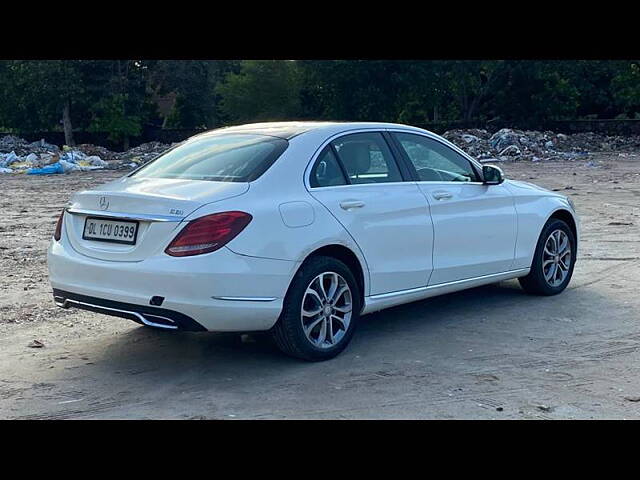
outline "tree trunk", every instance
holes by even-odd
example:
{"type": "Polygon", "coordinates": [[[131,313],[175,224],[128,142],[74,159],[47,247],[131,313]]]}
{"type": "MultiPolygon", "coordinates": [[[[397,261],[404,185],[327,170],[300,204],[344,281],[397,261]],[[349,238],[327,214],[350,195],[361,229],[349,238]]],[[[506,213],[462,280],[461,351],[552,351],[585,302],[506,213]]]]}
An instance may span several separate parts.
{"type": "Polygon", "coordinates": [[[482,95],[480,94],[474,98],[466,113],[466,119],[465,117],[466,122],[471,122],[475,113],[477,107],[481,99],[482,95]]]}
{"type": "Polygon", "coordinates": [[[463,82],[462,86],[461,99],[461,103],[462,119],[466,121],[468,109],[468,101],[465,84],[463,82]]]}
{"type": "Polygon", "coordinates": [[[73,137],[72,125],[71,121],[70,112],[70,102],[68,99],[64,106],[63,111],[63,117],[62,119],[65,138],[65,144],[71,146],[75,146],[75,143],[73,137]]]}
{"type": "Polygon", "coordinates": [[[124,151],[125,151],[129,150],[130,142],[129,135],[125,135],[124,138],[123,145],[124,151]]]}

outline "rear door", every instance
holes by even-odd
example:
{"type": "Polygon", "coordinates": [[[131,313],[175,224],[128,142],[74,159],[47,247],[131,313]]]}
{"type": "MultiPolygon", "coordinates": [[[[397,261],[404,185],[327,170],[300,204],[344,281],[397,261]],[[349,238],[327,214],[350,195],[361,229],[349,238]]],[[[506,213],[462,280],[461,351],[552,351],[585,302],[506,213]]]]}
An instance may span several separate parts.
{"type": "Polygon", "coordinates": [[[364,254],[370,274],[371,295],[381,294],[425,286],[432,269],[432,253],[433,231],[428,205],[422,193],[414,182],[405,180],[407,173],[400,170],[407,167],[397,163],[383,135],[379,132],[365,132],[345,135],[335,139],[321,151],[314,163],[309,177],[310,193],[326,207],[351,235],[364,254]]]}
{"type": "Polygon", "coordinates": [[[393,139],[417,177],[418,185],[430,204],[434,230],[433,269],[429,284],[433,285],[508,271],[512,268],[517,231],[517,215],[511,193],[504,185],[485,185],[482,181],[480,171],[466,158],[444,143],[423,135],[405,132],[391,132],[393,139]]]}

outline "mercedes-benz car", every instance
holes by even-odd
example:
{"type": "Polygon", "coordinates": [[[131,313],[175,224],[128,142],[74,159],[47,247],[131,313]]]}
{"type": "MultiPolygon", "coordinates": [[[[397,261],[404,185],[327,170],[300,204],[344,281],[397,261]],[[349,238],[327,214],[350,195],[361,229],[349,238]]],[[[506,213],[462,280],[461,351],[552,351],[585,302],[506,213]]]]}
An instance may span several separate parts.
{"type": "Polygon", "coordinates": [[[75,194],[59,218],[47,257],[54,300],[60,307],[75,307],[126,318],[147,326],[171,330],[234,332],[269,331],[284,353],[307,360],[325,360],[344,350],[363,315],[393,306],[467,288],[517,278],[526,292],[548,296],[562,292],[570,281],[575,264],[578,240],[578,219],[570,198],[525,182],[505,179],[500,168],[481,163],[438,135],[416,127],[387,123],[277,122],[221,128],[196,135],[118,180],[75,194]]]}

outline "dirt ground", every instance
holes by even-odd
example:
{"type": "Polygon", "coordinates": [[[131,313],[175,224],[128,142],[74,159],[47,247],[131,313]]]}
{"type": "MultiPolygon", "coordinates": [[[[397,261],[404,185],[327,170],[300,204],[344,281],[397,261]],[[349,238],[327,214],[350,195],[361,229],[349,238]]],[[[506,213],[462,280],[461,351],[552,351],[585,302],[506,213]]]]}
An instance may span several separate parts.
{"type": "Polygon", "coordinates": [[[350,347],[333,361],[311,364],[284,357],[262,336],[242,337],[230,334],[161,332],[141,327],[131,321],[55,306],[47,279],[46,250],[57,216],[74,191],[118,177],[123,173],[99,172],[40,177],[0,175],[0,368],[0,418],[21,419],[149,418],[205,419],[356,418],[400,418],[541,419],[640,418],[640,300],[636,290],[640,277],[640,154],[600,153],[579,161],[501,163],[508,178],[526,180],[571,194],[582,220],[582,240],[573,279],[565,293],[548,298],[525,295],[514,280],[405,305],[364,317],[350,347]],[[42,341],[44,348],[29,348],[32,340],[42,341]]]}

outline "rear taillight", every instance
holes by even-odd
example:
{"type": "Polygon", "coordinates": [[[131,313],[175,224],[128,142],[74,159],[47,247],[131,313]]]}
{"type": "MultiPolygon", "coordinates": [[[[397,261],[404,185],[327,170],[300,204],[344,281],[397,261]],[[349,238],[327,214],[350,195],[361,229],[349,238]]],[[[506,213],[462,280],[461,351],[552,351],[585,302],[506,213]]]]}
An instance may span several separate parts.
{"type": "Polygon", "coordinates": [[[57,222],[53,237],[58,242],[61,238],[62,229],[64,213],[64,209],[60,215],[57,221],[57,222]]]}
{"type": "Polygon", "coordinates": [[[180,257],[202,254],[212,252],[222,247],[238,235],[252,220],[252,216],[248,213],[237,211],[231,211],[209,215],[190,221],[168,246],[165,251],[168,255],[180,257]]]}

